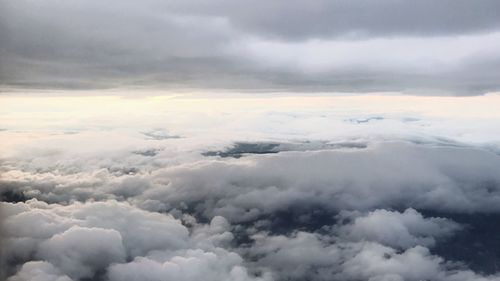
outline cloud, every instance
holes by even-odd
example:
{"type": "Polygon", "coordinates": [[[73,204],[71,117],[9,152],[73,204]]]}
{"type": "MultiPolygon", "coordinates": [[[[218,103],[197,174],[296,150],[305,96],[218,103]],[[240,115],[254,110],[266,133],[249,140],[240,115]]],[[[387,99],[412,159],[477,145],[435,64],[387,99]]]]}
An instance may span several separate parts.
{"type": "Polygon", "coordinates": [[[458,263],[447,262],[438,256],[432,255],[428,249],[422,246],[417,246],[401,251],[373,242],[359,242],[351,243],[340,240],[333,244],[332,237],[306,232],[297,232],[289,236],[277,236],[255,235],[256,244],[249,248],[250,255],[256,260],[257,265],[271,267],[277,280],[301,280],[305,278],[312,280],[392,280],[396,281],[405,280],[436,280],[445,281],[472,280],[476,281],[496,280],[500,277],[494,275],[488,276],[483,276],[468,270],[458,263]]]}
{"type": "MultiPolygon", "coordinates": [[[[400,141],[388,142],[372,142],[366,148],[356,149],[333,147],[319,143],[319,151],[287,151],[273,154],[248,156],[237,159],[207,157],[198,154],[185,160],[169,153],[156,155],[153,160],[129,152],[121,152],[111,157],[122,160],[115,161],[105,154],[93,157],[88,161],[70,154],[57,156],[54,168],[49,168],[41,156],[32,162],[29,156],[17,166],[4,174],[3,187],[8,190],[15,190],[27,196],[54,202],[70,202],[74,200],[127,200],[150,211],[167,211],[175,209],[192,212],[209,219],[219,214],[232,221],[251,221],[261,216],[299,206],[305,209],[316,206],[332,211],[349,210],[369,210],[377,208],[398,207],[425,209],[452,212],[494,212],[498,210],[498,188],[500,180],[495,168],[499,165],[498,155],[493,152],[480,148],[451,143],[436,144],[432,142],[420,144],[400,141]],[[129,174],[115,169],[123,166],[127,162],[127,172],[133,167],[138,171],[134,174],[129,174]],[[38,165],[44,166],[47,171],[40,171],[38,165]],[[82,171],[79,166],[85,167],[82,171]]],[[[314,144],[308,144],[307,149],[318,150],[314,144]]]]}
{"type": "Polygon", "coordinates": [[[180,256],[174,256],[169,259],[162,259],[156,260],[148,258],[139,258],[130,263],[115,265],[110,268],[109,273],[109,277],[110,281],[126,280],[136,280],[139,278],[143,280],[177,280],[188,281],[200,279],[214,281],[219,280],[264,281],[271,280],[267,273],[261,278],[253,278],[249,276],[246,269],[241,266],[242,260],[236,253],[228,253],[220,249],[215,252],[205,252],[201,250],[188,250],[180,256]]]}
{"type": "Polygon", "coordinates": [[[252,237],[255,241],[255,245],[248,249],[250,256],[257,260],[258,265],[272,267],[275,275],[278,280],[285,280],[289,278],[293,280],[299,280],[307,276],[315,280],[322,280],[325,278],[332,278],[342,262],[339,250],[336,245],[329,245],[327,241],[322,241],[320,237],[313,233],[297,232],[292,237],[282,236],[269,236],[258,234],[252,237]]]}
{"type": "Polygon", "coordinates": [[[427,249],[419,246],[409,249],[402,253],[396,253],[393,249],[384,247],[376,244],[366,244],[362,246],[361,251],[354,254],[355,255],[343,265],[344,269],[344,273],[349,279],[364,278],[362,279],[384,280],[385,278],[397,280],[409,280],[444,279],[440,263],[443,261],[440,258],[431,256],[427,249]]]}
{"type": "Polygon", "coordinates": [[[172,250],[188,247],[188,230],[178,221],[167,215],[146,212],[135,208],[129,204],[112,201],[81,204],[77,203],[66,206],[50,204],[35,200],[15,204],[3,203],[2,208],[6,217],[4,223],[6,229],[4,255],[5,259],[3,267],[13,262],[28,261],[34,257],[51,262],[58,267],[64,273],[73,278],[78,279],[85,277],[90,278],[106,268],[110,263],[121,262],[139,255],[144,255],[153,250],[167,249],[172,250]]]}
{"type": "Polygon", "coordinates": [[[37,281],[73,281],[68,276],[64,275],[56,268],[51,264],[47,262],[39,261],[34,261],[32,262],[28,262],[23,265],[21,269],[16,275],[9,278],[8,281],[30,281],[28,280],[37,281]]]}
{"type": "Polygon", "coordinates": [[[315,206],[331,210],[367,210],[383,206],[397,207],[402,206],[451,212],[495,212],[497,208],[497,193],[500,180],[494,167],[500,165],[498,155],[478,149],[442,147],[431,147],[399,142],[378,144],[366,149],[346,151],[293,152],[247,157],[245,159],[224,161],[210,160],[157,171],[153,176],[153,181],[169,183],[155,187],[135,198],[140,202],[146,199],[155,200],[175,206],[181,202],[193,207],[196,212],[207,217],[221,215],[233,221],[247,221],[282,210],[300,206],[304,208],[315,206]],[[458,159],[469,159],[462,162],[458,159]]]}
{"type": "Polygon", "coordinates": [[[492,31],[499,27],[498,20],[490,9],[499,5],[494,1],[479,1],[473,5],[466,1],[444,1],[437,4],[431,1],[421,1],[411,4],[404,1],[380,1],[376,3],[368,3],[364,1],[354,1],[343,0],[339,1],[317,1],[313,3],[301,1],[278,1],[274,3],[269,3],[265,1],[258,1],[251,6],[232,1],[218,1],[214,4],[202,3],[180,5],[184,11],[193,11],[214,15],[227,16],[232,23],[243,30],[254,34],[278,38],[282,40],[297,40],[314,37],[315,38],[356,35],[361,36],[378,36],[417,35],[421,36],[457,34],[492,31]],[[275,15],[270,18],[267,13],[275,15]]]}
{"type": "MultiPolygon", "coordinates": [[[[227,247],[233,238],[230,224],[222,217],[214,217],[209,225],[194,223],[192,234],[178,221],[166,214],[151,213],[134,207],[128,204],[114,201],[87,203],[75,203],[68,206],[49,204],[35,200],[31,200],[24,203],[2,203],[6,218],[6,237],[8,246],[2,252],[2,268],[18,264],[23,266],[8,281],[31,280],[30,278],[48,278],[43,280],[70,280],[68,276],[74,280],[101,279],[108,275],[110,280],[164,280],[165,276],[179,280],[198,280],[202,278],[209,280],[251,280],[258,281],[269,280],[269,273],[263,272],[260,278],[248,273],[242,258],[237,254],[219,247],[227,247]]],[[[7,274],[13,274],[14,266],[7,274]]]]}
{"type": "Polygon", "coordinates": [[[361,215],[354,213],[341,213],[340,219],[350,221],[350,223],[340,226],[338,230],[338,235],[349,241],[375,241],[381,244],[396,248],[400,248],[405,249],[419,245],[427,247],[433,247],[436,243],[436,239],[449,237],[455,232],[460,230],[461,226],[454,222],[444,218],[424,218],[420,213],[415,210],[410,208],[401,213],[399,212],[383,210],[375,210],[365,215],[361,215]]]}
{"type": "MultiPolygon", "coordinates": [[[[438,276],[436,280],[495,280],[495,276],[481,276],[461,264],[455,264],[431,252],[435,246],[461,230],[462,226],[450,219],[424,215],[413,208],[400,212],[389,209],[404,206],[447,214],[497,212],[497,154],[473,147],[434,146],[404,142],[382,142],[360,149],[340,149],[312,151],[287,151],[274,154],[246,156],[239,158],[217,158],[201,156],[194,162],[158,168],[153,172],[141,175],[142,181],[132,180],[130,184],[145,187],[127,196],[128,203],[105,199],[101,202],[50,204],[34,199],[18,203],[2,203],[6,241],[3,253],[4,266],[41,260],[52,264],[60,273],[76,280],[84,278],[107,278],[111,280],[144,279],[156,280],[162,276],[192,280],[204,277],[208,280],[287,280],[299,280],[307,276],[314,280],[369,280],[418,280],[438,276]],[[290,231],[281,233],[274,226],[274,219],[296,209],[301,218],[289,221],[290,231]],[[322,210],[334,219],[321,222],[323,215],[317,210],[322,210]],[[305,226],[311,227],[308,231],[299,230],[305,226]]],[[[11,266],[7,275],[20,276],[32,272],[11,266]]],[[[112,186],[117,195],[122,187],[126,192],[132,188],[126,184],[112,186]]],[[[106,174],[113,177],[130,179],[129,175],[106,174]]],[[[97,195],[101,193],[104,186],[96,186],[97,195]]],[[[73,191],[67,189],[69,198],[73,191]]]]}
{"type": "Polygon", "coordinates": [[[96,1],[79,1],[73,5],[54,0],[36,4],[26,1],[2,0],[1,48],[2,52],[0,78],[5,88],[33,87],[52,88],[98,88],[140,86],[148,88],[175,89],[232,89],[258,91],[344,91],[355,92],[378,91],[406,91],[427,95],[472,95],[498,90],[499,53],[496,49],[500,24],[494,11],[499,9],[497,1],[444,1],[438,4],[431,1],[408,3],[404,1],[382,1],[375,4],[362,1],[318,1],[313,4],[303,1],[256,2],[251,5],[237,1],[194,2],[149,0],[139,3],[128,1],[114,1],[103,3],[96,1]]]}
{"type": "Polygon", "coordinates": [[[208,249],[213,246],[224,247],[230,246],[233,241],[234,237],[232,231],[232,227],[228,221],[224,217],[220,216],[216,216],[211,219],[210,224],[207,225],[203,224],[199,225],[195,225],[192,229],[191,238],[196,242],[197,246],[203,248],[208,249]]]}
{"type": "Polygon", "coordinates": [[[75,279],[88,278],[93,278],[96,271],[103,270],[111,263],[122,262],[125,260],[125,251],[122,244],[122,239],[120,233],[115,230],[96,228],[83,228],[74,226],[60,234],[56,234],[49,239],[41,243],[36,255],[42,259],[46,260],[63,269],[65,273],[75,279]]]}
{"type": "Polygon", "coordinates": [[[466,36],[434,37],[405,37],[373,38],[361,40],[337,39],[312,39],[305,41],[293,42],[255,38],[243,41],[238,47],[244,49],[248,53],[247,60],[273,71],[292,74],[288,81],[284,75],[279,82],[292,87],[315,87],[349,92],[356,91],[407,91],[413,94],[428,95],[435,95],[442,91],[451,95],[478,94],[494,90],[493,82],[494,78],[490,73],[499,73],[497,63],[500,57],[495,48],[500,39],[499,32],[466,36]],[[479,69],[488,70],[488,73],[480,73],[479,69]],[[391,52],[384,52],[390,48],[391,52]]]}
{"type": "Polygon", "coordinates": [[[499,202],[499,159],[497,95],[464,98],[381,96],[299,98],[295,97],[216,99],[154,97],[141,99],[111,97],[63,98],[4,97],[7,106],[2,111],[4,131],[0,132],[1,151],[0,168],[1,219],[3,229],[0,268],[5,271],[4,279],[21,280],[131,280],[251,280],[255,281],[392,280],[483,281],[499,280],[497,265],[499,202]],[[153,132],[154,138],[143,132],[153,132]]]}

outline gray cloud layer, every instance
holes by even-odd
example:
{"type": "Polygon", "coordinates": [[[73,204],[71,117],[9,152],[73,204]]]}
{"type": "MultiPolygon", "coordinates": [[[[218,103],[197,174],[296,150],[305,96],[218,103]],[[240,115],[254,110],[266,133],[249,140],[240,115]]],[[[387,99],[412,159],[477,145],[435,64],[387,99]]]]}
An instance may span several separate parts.
{"type": "Polygon", "coordinates": [[[255,1],[248,3],[237,1],[122,1],[84,1],[68,2],[53,0],[41,2],[2,0],[0,30],[0,80],[3,87],[89,88],[135,86],[170,88],[215,88],[249,90],[330,91],[408,91],[421,94],[477,94],[499,89],[500,55],[498,51],[500,24],[496,11],[500,9],[498,1],[379,1],[375,2],[357,1],[272,1],[255,1]]]}

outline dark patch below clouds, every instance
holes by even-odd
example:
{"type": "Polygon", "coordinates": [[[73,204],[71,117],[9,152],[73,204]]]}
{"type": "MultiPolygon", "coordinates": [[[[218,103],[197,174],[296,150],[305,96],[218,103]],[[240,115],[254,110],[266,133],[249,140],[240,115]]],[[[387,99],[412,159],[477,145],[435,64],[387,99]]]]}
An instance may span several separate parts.
{"type": "Polygon", "coordinates": [[[8,202],[12,203],[23,202],[27,200],[28,198],[21,192],[16,191],[11,189],[7,189],[4,187],[0,185],[0,188],[4,190],[0,190],[0,201],[3,202],[8,202]]]}
{"type": "Polygon", "coordinates": [[[485,214],[485,213],[464,214],[450,213],[441,213],[423,210],[425,211],[419,211],[426,216],[435,216],[447,218],[465,226],[463,230],[459,231],[449,238],[438,243],[430,251],[448,260],[464,262],[468,267],[477,272],[481,272],[485,274],[493,274],[500,271],[500,214],[496,213],[485,214]]]}
{"type": "Polygon", "coordinates": [[[131,153],[147,157],[153,157],[157,155],[161,150],[159,149],[145,149],[147,150],[142,150],[134,151],[131,153]]]}
{"type": "MultiPolygon", "coordinates": [[[[442,257],[446,260],[462,263],[476,272],[489,275],[500,271],[500,214],[496,213],[448,213],[424,210],[417,210],[427,217],[437,217],[449,219],[463,225],[464,229],[458,231],[451,236],[439,240],[434,247],[430,247],[431,253],[442,257]]],[[[324,209],[320,207],[316,208],[312,207],[305,209],[300,206],[292,206],[286,210],[282,210],[249,222],[239,224],[234,228],[235,242],[238,246],[250,246],[253,242],[247,230],[253,228],[274,235],[283,235],[287,236],[297,231],[313,232],[327,234],[332,225],[349,223],[337,219],[338,212],[324,209]]]]}
{"type": "MultiPolygon", "coordinates": [[[[426,217],[437,217],[449,219],[465,226],[463,230],[458,231],[451,236],[444,239],[440,239],[435,246],[430,248],[431,253],[442,257],[446,260],[459,262],[464,264],[469,268],[477,272],[484,274],[494,274],[500,271],[500,213],[447,213],[424,210],[417,210],[426,217]]],[[[244,230],[251,226],[256,226],[261,231],[265,231],[275,235],[289,235],[295,231],[301,231],[323,233],[328,231],[329,227],[339,223],[348,223],[338,221],[336,217],[338,213],[320,208],[313,209],[312,207],[307,210],[294,206],[287,210],[279,211],[255,221],[246,223],[241,225],[244,230]],[[264,222],[259,224],[259,220],[264,222]]],[[[238,242],[249,243],[250,239],[244,232],[237,232],[235,236],[238,242]]]]}
{"type": "Polygon", "coordinates": [[[132,175],[136,174],[140,172],[140,169],[139,169],[135,167],[107,167],[107,170],[112,174],[115,176],[132,175]]]}
{"type": "Polygon", "coordinates": [[[263,154],[278,153],[280,144],[278,143],[252,143],[236,142],[233,146],[223,151],[210,151],[202,153],[202,155],[207,156],[213,156],[228,157],[239,158],[246,154],[263,154]]]}
{"type": "Polygon", "coordinates": [[[271,154],[289,151],[313,151],[318,150],[341,149],[362,149],[367,148],[367,144],[363,142],[348,142],[350,141],[342,142],[307,141],[303,142],[297,143],[258,142],[236,142],[230,147],[224,150],[203,152],[202,155],[207,156],[216,156],[224,158],[230,157],[235,158],[239,158],[251,154],[271,154]]]}

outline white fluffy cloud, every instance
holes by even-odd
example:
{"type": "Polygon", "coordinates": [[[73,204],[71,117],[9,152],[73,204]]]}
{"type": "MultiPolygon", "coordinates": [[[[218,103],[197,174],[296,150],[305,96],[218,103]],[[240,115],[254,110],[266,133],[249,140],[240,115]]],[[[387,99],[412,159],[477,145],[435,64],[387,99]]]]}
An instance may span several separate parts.
{"type": "Polygon", "coordinates": [[[112,280],[164,280],[165,276],[178,280],[224,280],[259,281],[270,280],[269,273],[263,272],[261,277],[255,277],[247,271],[243,259],[237,254],[219,247],[227,247],[233,238],[230,225],[224,217],[214,217],[210,223],[206,225],[192,221],[193,226],[192,234],[177,220],[166,214],[152,213],[138,209],[128,204],[114,201],[87,203],[76,203],[66,206],[55,204],[49,204],[35,200],[31,200],[25,203],[2,203],[2,209],[7,231],[5,235],[6,245],[2,253],[2,268],[6,269],[9,264],[21,264],[22,266],[9,281],[33,280],[32,278],[57,281],[80,280],[87,278],[102,278],[106,275],[112,280]]]}
{"type": "Polygon", "coordinates": [[[355,241],[373,241],[396,248],[400,248],[405,249],[419,245],[429,247],[436,245],[436,239],[449,237],[456,231],[460,230],[461,226],[454,222],[444,218],[425,218],[415,210],[410,208],[401,213],[382,209],[373,211],[365,215],[360,215],[352,212],[339,215],[339,220],[349,220],[350,222],[341,226],[336,230],[343,239],[355,241]]]}
{"type": "Polygon", "coordinates": [[[73,281],[69,277],[64,275],[56,268],[51,264],[47,262],[39,261],[34,261],[25,263],[16,275],[9,278],[8,281],[73,281]]]}
{"type": "Polygon", "coordinates": [[[188,250],[178,255],[174,255],[168,258],[158,258],[140,257],[129,263],[114,265],[109,270],[109,277],[111,281],[130,281],[139,279],[144,280],[156,281],[165,280],[175,280],[188,281],[201,280],[216,281],[221,280],[228,281],[232,280],[245,281],[266,281],[271,280],[269,274],[266,273],[262,278],[253,278],[248,275],[246,268],[242,267],[242,261],[241,257],[234,253],[229,253],[221,249],[216,249],[215,252],[207,252],[199,249],[197,250],[188,250]]]}
{"type": "Polygon", "coordinates": [[[455,212],[470,211],[488,212],[498,210],[498,200],[500,193],[498,186],[500,179],[496,169],[500,164],[499,155],[479,149],[470,148],[430,147],[401,142],[381,143],[365,149],[348,151],[291,152],[265,156],[251,156],[238,160],[206,160],[187,165],[159,170],[151,176],[153,181],[168,183],[151,189],[134,199],[140,202],[146,199],[169,203],[178,207],[180,202],[196,206],[195,210],[208,217],[220,215],[234,221],[246,221],[255,219],[259,216],[296,206],[320,206],[329,210],[356,209],[367,209],[390,206],[402,206],[455,212]]]}
{"type": "Polygon", "coordinates": [[[299,280],[307,276],[316,280],[324,280],[333,277],[342,262],[341,256],[337,245],[329,245],[327,237],[322,237],[312,233],[299,232],[290,237],[284,236],[270,236],[259,234],[253,236],[256,242],[249,250],[251,256],[262,257],[256,261],[259,266],[270,266],[274,270],[276,279],[288,280],[286,279],[299,280]]]}
{"type": "Polygon", "coordinates": [[[255,236],[256,244],[249,248],[250,255],[257,259],[256,264],[260,266],[267,266],[273,269],[275,276],[278,280],[300,280],[307,278],[314,280],[385,280],[396,281],[407,280],[411,281],[426,280],[453,281],[487,281],[500,280],[500,276],[482,276],[464,268],[458,264],[448,263],[440,257],[431,254],[427,248],[422,246],[411,247],[402,251],[374,242],[347,242],[342,240],[333,242],[331,237],[312,233],[298,232],[290,236],[268,236],[259,234],[255,236]]]}
{"type": "Polygon", "coordinates": [[[58,267],[64,269],[65,273],[75,279],[88,278],[93,278],[96,271],[102,270],[106,269],[109,264],[124,261],[126,256],[120,233],[115,230],[109,229],[76,227],[74,226],[60,234],[56,234],[49,239],[40,244],[36,256],[43,260],[47,260],[58,267]]]}
{"type": "Polygon", "coordinates": [[[91,278],[97,273],[106,269],[109,264],[121,262],[139,255],[144,255],[153,250],[174,250],[187,247],[188,243],[188,231],[180,222],[165,214],[149,213],[138,209],[125,203],[120,203],[113,201],[81,204],[77,203],[66,206],[54,204],[49,204],[35,200],[31,200],[26,203],[19,203],[15,204],[3,203],[2,210],[4,214],[5,239],[4,258],[4,266],[10,263],[30,260],[34,258],[48,261],[72,278],[79,279],[84,277],[91,278]]]}

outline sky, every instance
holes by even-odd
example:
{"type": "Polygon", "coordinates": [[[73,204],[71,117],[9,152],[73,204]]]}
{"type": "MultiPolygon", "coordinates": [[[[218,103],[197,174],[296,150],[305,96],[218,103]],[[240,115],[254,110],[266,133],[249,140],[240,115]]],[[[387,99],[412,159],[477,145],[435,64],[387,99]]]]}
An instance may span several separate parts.
{"type": "Polygon", "coordinates": [[[0,0],[0,280],[15,281],[378,281],[500,281],[500,125],[500,1],[432,1],[368,0],[302,1],[179,0],[109,1],[85,0],[0,0]]]}
{"type": "Polygon", "coordinates": [[[138,1],[54,0],[41,1],[23,0],[0,0],[0,83],[3,91],[21,88],[64,89],[142,88],[170,90],[191,89],[205,89],[269,92],[283,91],[294,92],[369,92],[392,91],[421,95],[477,95],[499,90],[500,58],[500,20],[498,16],[499,4],[496,0],[468,1],[464,0],[420,1],[387,0],[371,1],[360,0],[312,1],[236,1],[222,0],[204,1],[154,0],[138,1]]]}

